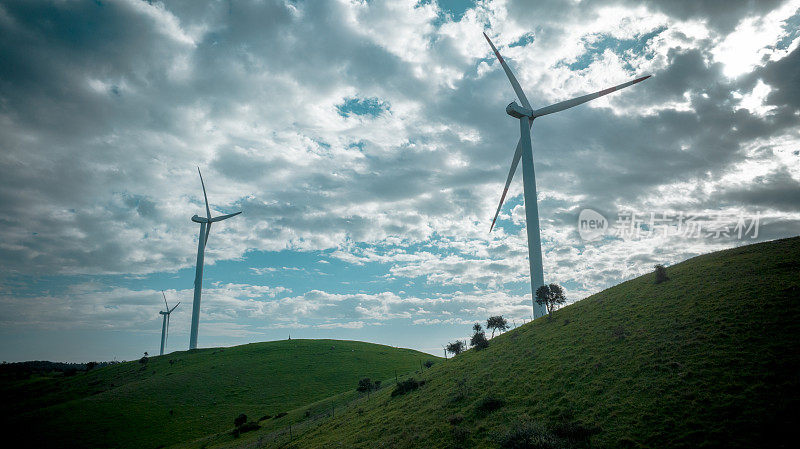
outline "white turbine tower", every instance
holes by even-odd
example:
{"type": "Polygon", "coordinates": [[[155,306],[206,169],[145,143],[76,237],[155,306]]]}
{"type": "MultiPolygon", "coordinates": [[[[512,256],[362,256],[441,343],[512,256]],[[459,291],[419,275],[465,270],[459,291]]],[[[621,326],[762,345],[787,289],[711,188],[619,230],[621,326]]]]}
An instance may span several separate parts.
{"type": "Polygon", "coordinates": [[[201,217],[194,215],[191,219],[193,222],[200,223],[200,229],[196,267],[196,275],[194,285],[194,291],[189,350],[196,349],[197,343],[202,285],[204,253],[212,223],[228,219],[241,213],[241,211],[235,213],[212,218],[211,215],[205,187],[200,170],[198,166],[198,173],[199,173],[204,195],[207,217],[201,217]]]}
{"type": "Polygon", "coordinates": [[[166,310],[164,311],[159,311],[159,314],[163,315],[162,330],[161,338],[160,355],[163,355],[166,345],[168,336],[169,320],[170,315],[180,303],[179,301],[172,309],[169,308],[163,289],[162,294],[165,302],[166,310]]]}
{"type": "Polygon", "coordinates": [[[520,120],[520,136],[501,198],[490,228],[490,233],[494,226],[520,159],[522,160],[524,198],[529,255],[533,309],[535,319],[547,313],[545,307],[535,302],[535,291],[544,284],[535,176],[530,129],[535,118],[564,110],[603,96],[647,79],[649,75],[600,91],[561,102],[539,109],[533,110],[517,80],[504,60],[488,36],[484,33],[485,37],[503,68],[522,106],[515,101],[509,104],[506,109],[507,114],[520,120]]]}

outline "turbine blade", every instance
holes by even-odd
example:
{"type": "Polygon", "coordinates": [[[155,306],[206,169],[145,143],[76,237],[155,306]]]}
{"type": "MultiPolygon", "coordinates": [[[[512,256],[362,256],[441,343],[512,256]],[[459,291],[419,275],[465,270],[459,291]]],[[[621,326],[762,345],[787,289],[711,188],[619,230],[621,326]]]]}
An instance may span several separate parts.
{"type": "Polygon", "coordinates": [[[210,232],[210,230],[212,222],[208,222],[206,229],[205,239],[204,242],[204,247],[207,243],[207,242],[210,232]]]}
{"type": "Polygon", "coordinates": [[[521,157],[521,140],[517,146],[512,162],[510,170],[501,197],[500,201],[495,214],[493,218],[492,222],[489,233],[492,231],[500,211],[502,207],[517,167],[521,157]]]}
{"type": "Polygon", "coordinates": [[[180,303],[179,301],[173,308],[169,310],[169,314],[170,313],[176,309],[180,303]]]}
{"type": "Polygon", "coordinates": [[[533,111],[533,117],[537,117],[561,111],[584,103],[624,88],[640,82],[650,77],[650,75],[628,81],[628,82],[593,93],[561,102],[533,111]]]}
{"type": "Polygon", "coordinates": [[[205,203],[207,214],[207,219],[211,221],[211,217],[209,205],[206,192],[201,172],[198,166],[198,172],[200,176],[202,186],[204,195],[205,203]]]}
{"type": "Polygon", "coordinates": [[[530,104],[523,91],[520,85],[513,74],[508,66],[505,61],[500,54],[493,43],[485,32],[483,34],[488,42],[497,58],[501,64],[516,94],[523,106],[529,109],[532,109],[530,104]]]}
{"type": "Polygon", "coordinates": [[[162,289],[162,295],[164,299],[165,303],[166,310],[169,310],[169,306],[168,306],[164,291],[162,289]]]}
{"type": "Polygon", "coordinates": [[[214,222],[218,222],[235,216],[240,214],[243,212],[240,212],[242,211],[231,214],[229,214],[212,218],[210,221],[209,225],[214,222]]]}

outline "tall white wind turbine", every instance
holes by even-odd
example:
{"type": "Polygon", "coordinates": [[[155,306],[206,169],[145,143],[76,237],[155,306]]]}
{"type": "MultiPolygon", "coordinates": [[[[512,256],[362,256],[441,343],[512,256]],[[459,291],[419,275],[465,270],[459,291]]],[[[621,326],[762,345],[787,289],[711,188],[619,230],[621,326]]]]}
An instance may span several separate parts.
{"type": "Polygon", "coordinates": [[[515,101],[509,104],[506,109],[507,114],[520,120],[520,137],[513,157],[511,166],[499,204],[490,228],[490,233],[494,226],[519,162],[522,158],[523,183],[529,256],[534,319],[543,316],[546,312],[545,306],[535,303],[535,292],[544,282],[535,176],[530,129],[535,118],[565,110],[640,82],[650,77],[646,76],[590,94],[578,97],[538,109],[533,110],[521,87],[508,66],[486,33],[484,35],[506,74],[522,106],[515,101]]]}
{"type": "Polygon", "coordinates": [[[161,338],[160,355],[163,355],[166,346],[168,335],[169,321],[170,315],[180,303],[179,301],[172,309],[169,308],[163,289],[162,294],[166,307],[165,311],[159,311],[159,314],[163,315],[162,330],[161,338]]]}
{"type": "Polygon", "coordinates": [[[194,285],[194,293],[192,314],[189,349],[196,349],[197,345],[202,283],[204,254],[205,248],[209,235],[212,223],[228,219],[241,213],[241,211],[235,213],[212,218],[202,175],[198,166],[198,173],[199,173],[204,195],[206,211],[206,217],[201,217],[195,214],[191,219],[193,222],[200,223],[200,229],[196,267],[196,273],[194,285]]]}

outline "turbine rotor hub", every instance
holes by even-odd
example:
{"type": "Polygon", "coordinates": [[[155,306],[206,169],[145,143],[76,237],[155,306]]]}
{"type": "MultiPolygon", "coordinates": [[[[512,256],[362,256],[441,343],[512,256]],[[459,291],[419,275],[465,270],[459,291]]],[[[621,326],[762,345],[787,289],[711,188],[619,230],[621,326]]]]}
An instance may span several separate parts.
{"type": "Polygon", "coordinates": [[[512,101],[506,108],[506,113],[511,116],[515,118],[519,119],[523,117],[528,117],[533,120],[533,112],[532,110],[519,105],[516,101],[512,101]]]}

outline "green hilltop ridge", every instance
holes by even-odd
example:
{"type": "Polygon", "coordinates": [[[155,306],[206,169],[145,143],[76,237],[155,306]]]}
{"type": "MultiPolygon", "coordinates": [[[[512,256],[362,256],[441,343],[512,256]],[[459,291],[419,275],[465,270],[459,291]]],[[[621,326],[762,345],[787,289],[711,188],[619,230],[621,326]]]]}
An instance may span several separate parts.
{"type": "MultiPolygon", "coordinates": [[[[294,339],[230,347],[183,351],[149,358],[146,364],[134,361],[98,368],[68,377],[33,376],[26,378],[0,377],[0,392],[4,399],[0,408],[5,420],[7,439],[16,434],[32,447],[90,447],[151,448],[168,446],[231,430],[235,416],[244,412],[252,422],[266,415],[278,415],[353,390],[361,378],[386,379],[418,369],[421,363],[439,358],[421,352],[356,341],[294,339]]],[[[287,417],[264,420],[261,424],[263,428],[285,425],[287,417]]]]}
{"type": "Polygon", "coordinates": [[[555,312],[552,319],[542,318],[496,337],[484,351],[470,351],[414,375],[425,383],[417,389],[392,398],[390,387],[352,402],[333,418],[321,420],[304,431],[272,438],[277,432],[262,429],[223,446],[317,448],[329,447],[392,448],[512,447],[673,448],[723,447],[728,448],[785,447],[793,446],[800,383],[800,237],[735,248],[697,257],[668,268],[669,281],[655,285],[653,273],[622,283],[555,312]]]}

